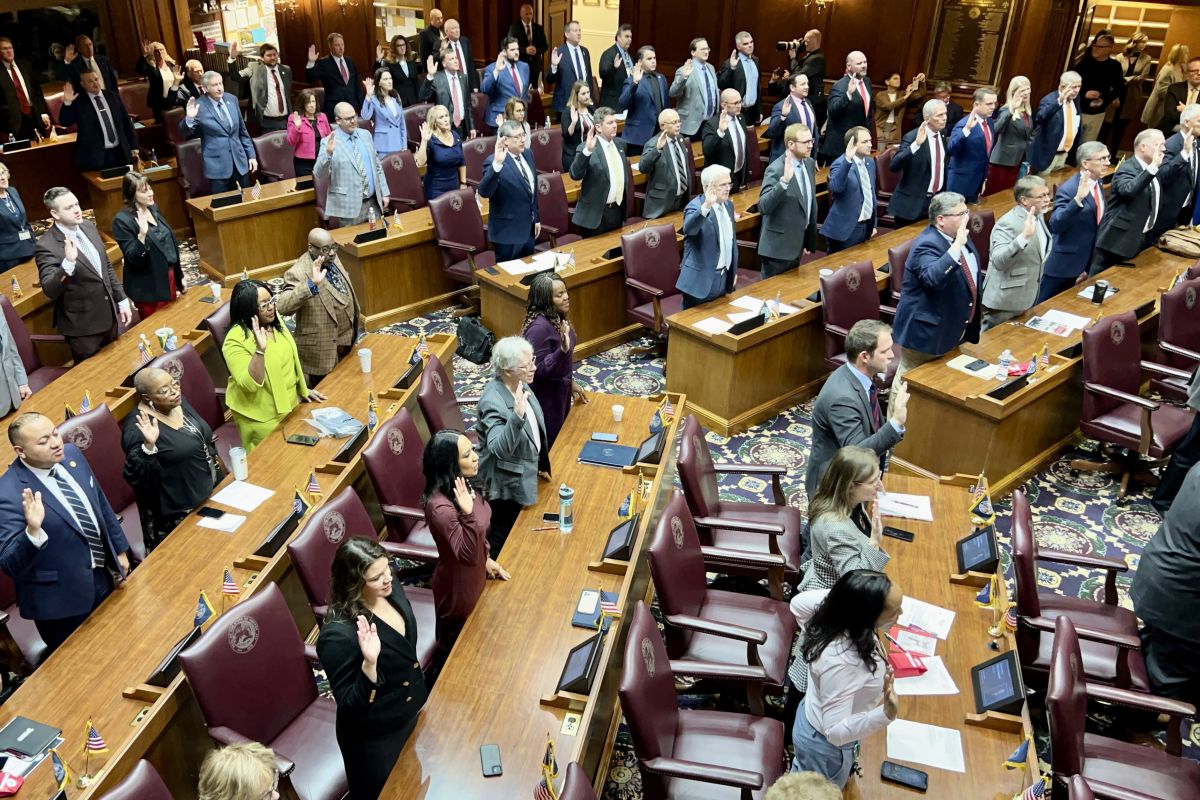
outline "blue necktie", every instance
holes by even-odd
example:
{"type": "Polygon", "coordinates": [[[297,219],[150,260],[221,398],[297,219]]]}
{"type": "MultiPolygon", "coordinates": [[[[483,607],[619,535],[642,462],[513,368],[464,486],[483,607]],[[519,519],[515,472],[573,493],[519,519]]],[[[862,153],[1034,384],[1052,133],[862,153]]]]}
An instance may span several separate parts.
{"type": "Polygon", "coordinates": [[[716,107],[715,98],[709,73],[707,71],[707,65],[703,63],[700,67],[705,88],[706,108],[705,114],[708,118],[715,113],[716,107]]]}
{"type": "Polygon", "coordinates": [[[63,475],[61,466],[52,468],[50,473],[57,483],[78,523],[91,552],[93,567],[102,567],[105,562],[105,549],[99,531],[82,499],[71,484],[63,475]]]}

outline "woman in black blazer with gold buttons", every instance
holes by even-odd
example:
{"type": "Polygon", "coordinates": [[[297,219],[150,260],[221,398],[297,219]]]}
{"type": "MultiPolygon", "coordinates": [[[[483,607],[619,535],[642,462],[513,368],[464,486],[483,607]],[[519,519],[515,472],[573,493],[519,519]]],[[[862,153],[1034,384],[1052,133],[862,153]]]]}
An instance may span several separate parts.
{"type": "Polygon", "coordinates": [[[6,165],[0,163],[0,272],[32,259],[35,238],[28,222],[25,208],[17,190],[9,185],[10,173],[6,165]]]}
{"type": "Polygon", "coordinates": [[[416,648],[417,634],[414,613],[396,577],[386,551],[375,542],[365,538],[349,538],[340,545],[332,563],[328,611],[316,645],[337,705],[336,734],[347,774],[350,800],[375,800],[380,794],[426,700],[427,691],[416,648]]]}
{"type": "Polygon", "coordinates": [[[173,300],[185,291],[184,278],[177,239],[169,223],[155,204],[152,185],[145,176],[137,172],[128,172],[123,179],[122,190],[124,205],[113,218],[113,237],[122,251],[124,263],[123,272],[123,284],[126,294],[137,308],[143,320],[173,300]]]}

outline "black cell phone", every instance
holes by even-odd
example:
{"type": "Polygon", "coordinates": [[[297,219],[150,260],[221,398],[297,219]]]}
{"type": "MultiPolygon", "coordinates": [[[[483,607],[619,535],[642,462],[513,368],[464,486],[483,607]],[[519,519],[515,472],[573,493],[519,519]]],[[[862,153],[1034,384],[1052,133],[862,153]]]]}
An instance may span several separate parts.
{"type": "Polygon", "coordinates": [[[542,518],[543,522],[548,523],[559,523],[559,514],[554,512],[544,512],[542,518]]]}
{"type": "Polygon", "coordinates": [[[480,747],[480,753],[482,768],[482,774],[486,777],[490,777],[502,775],[503,773],[499,746],[496,744],[485,744],[480,747]]]}
{"type": "Polygon", "coordinates": [[[203,506],[198,509],[197,513],[202,517],[212,518],[216,519],[224,516],[225,512],[216,508],[205,506],[203,506]]]}
{"type": "Polygon", "coordinates": [[[492,266],[488,266],[484,268],[484,271],[491,275],[496,276],[494,275],[499,275],[499,271],[496,267],[492,266]]]}
{"type": "Polygon", "coordinates": [[[928,776],[925,772],[884,760],[881,766],[881,779],[887,781],[915,789],[922,792],[926,791],[928,787],[928,776]]]}
{"type": "Polygon", "coordinates": [[[914,534],[911,532],[889,526],[885,526],[882,531],[882,535],[908,542],[912,542],[914,539],[914,534]]]}
{"type": "Polygon", "coordinates": [[[286,436],[286,442],[293,444],[299,444],[309,446],[313,446],[319,441],[319,437],[310,435],[294,434],[286,436]]]}
{"type": "Polygon", "coordinates": [[[618,441],[618,434],[596,432],[591,433],[591,438],[593,441],[613,443],[618,441]]]}
{"type": "Polygon", "coordinates": [[[219,302],[218,298],[214,298],[211,294],[201,298],[201,302],[212,304],[219,302]]]}
{"type": "Polygon", "coordinates": [[[983,369],[989,365],[987,361],[980,359],[976,359],[967,365],[966,364],[966,369],[972,371],[978,371],[983,369]]]}

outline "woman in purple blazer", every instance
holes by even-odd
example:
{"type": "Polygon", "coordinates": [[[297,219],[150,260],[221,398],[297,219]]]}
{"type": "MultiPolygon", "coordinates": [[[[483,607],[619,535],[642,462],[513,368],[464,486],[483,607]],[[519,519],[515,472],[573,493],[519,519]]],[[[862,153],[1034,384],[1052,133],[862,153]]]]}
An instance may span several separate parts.
{"type": "Polygon", "coordinates": [[[388,68],[376,69],[374,80],[368,78],[364,83],[367,92],[360,114],[364,120],[374,120],[373,141],[378,157],[382,159],[388,155],[408,148],[407,131],[403,105],[400,96],[394,87],[392,74],[388,68]]]}
{"type": "Polygon", "coordinates": [[[578,337],[567,319],[570,305],[567,288],[560,278],[545,273],[536,277],[529,288],[527,312],[521,335],[533,345],[536,374],[530,387],[542,408],[547,434],[547,447],[552,446],[569,412],[573,400],[582,403],[589,402],[573,378],[573,352],[578,337]]]}

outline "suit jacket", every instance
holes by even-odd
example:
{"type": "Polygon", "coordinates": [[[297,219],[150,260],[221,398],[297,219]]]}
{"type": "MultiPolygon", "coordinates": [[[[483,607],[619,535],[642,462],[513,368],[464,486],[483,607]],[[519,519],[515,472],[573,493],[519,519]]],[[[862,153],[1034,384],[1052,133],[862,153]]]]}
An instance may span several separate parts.
{"type": "MultiPolygon", "coordinates": [[[[950,242],[931,224],[915,238],[906,262],[903,281],[893,331],[894,340],[902,346],[926,354],[941,355],[958,346],[961,341],[977,342],[979,337],[980,304],[976,302],[960,265],[949,253],[950,242]]],[[[975,255],[977,264],[981,262],[969,236],[964,249],[975,255]]]]}
{"type": "Polygon", "coordinates": [[[738,267],[737,235],[732,201],[725,201],[723,205],[731,226],[731,262],[725,271],[721,272],[716,269],[720,251],[720,236],[715,207],[706,215],[701,212],[705,197],[701,194],[691,200],[684,209],[682,231],[684,242],[679,277],[675,286],[680,292],[709,301],[732,291],[738,267]]]}
{"type": "Polygon", "coordinates": [[[1178,224],[1190,224],[1200,182],[1197,170],[1200,165],[1200,148],[1193,142],[1190,161],[1183,159],[1182,153],[1183,141],[1182,134],[1176,132],[1166,139],[1163,166],[1167,166],[1176,161],[1184,161],[1182,165],[1172,169],[1179,169],[1175,179],[1160,183],[1162,190],[1161,205],[1155,228],[1158,231],[1163,232],[1178,224]]]}
{"type": "MultiPolygon", "coordinates": [[[[98,170],[106,166],[103,125],[91,95],[82,91],[70,105],[63,104],[59,117],[61,126],[77,125],[77,136],[75,152],[75,163],[81,172],[98,170]]],[[[132,150],[138,146],[136,133],[117,91],[106,89],[101,93],[109,110],[114,132],[123,163],[128,164],[133,162],[132,150]]]]}
{"type": "Polygon", "coordinates": [[[814,140],[812,152],[819,152],[820,139],[815,109],[807,99],[798,104],[794,98],[786,97],[773,106],[768,125],[763,135],[771,142],[769,161],[773,161],[783,155],[786,147],[785,142],[786,128],[793,124],[804,122],[809,128],[814,140]],[[783,106],[786,101],[790,106],[787,116],[783,116],[783,106]]]}
{"type": "MultiPolygon", "coordinates": [[[[765,170],[758,204],[762,219],[758,251],[761,256],[790,262],[800,259],[803,249],[816,250],[817,206],[815,197],[808,197],[807,206],[802,202],[798,180],[794,177],[785,187],[780,181],[784,167],[784,156],[771,162],[765,170]]],[[[807,170],[815,195],[815,162],[811,157],[802,162],[803,168],[807,170]]]]}
{"type": "Polygon", "coordinates": [[[316,115],[315,127],[306,120],[302,121],[298,127],[295,123],[293,116],[289,115],[287,125],[287,140],[293,149],[295,158],[315,160],[316,156],[316,148],[320,139],[329,134],[332,129],[327,118],[323,112],[318,111],[316,115]]]}
{"type": "MultiPolygon", "coordinates": [[[[586,154],[585,145],[580,145],[569,171],[571,177],[581,182],[579,196],[572,220],[578,227],[593,229],[600,226],[611,186],[607,160],[598,140],[591,155],[586,154]]],[[[614,138],[613,143],[622,159],[627,158],[625,143],[618,138],[614,138]]],[[[625,200],[633,188],[628,180],[629,175],[627,170],[625,176],[625,200]]]]}
{"type": "Polygon", "coordinates": [[[57,225],[51,225],[38,239],[34,254],[43,291],[54,303],[53,323],[57,331],[65,336],[84,336],[104,333],[114,328],[116,317],[115,304],[127,299],[124,290],[107,258],[105,246],[95,225],[84,219],[79,228],[96,249],[102,263],[98,265],[91,264],[81,251],[77,256],[73,274],[68,276],[62,267],[65,249],[65,236],[57,225]]]}
{"type": "Polygon", "coordinates": [[[273,341],[268,340],[264,368],[264,379],[260,385],[249,376],[249,366],[257,347],[254,335],[237,324],[232,324],[221,349],[229,372],[226,394],[226,406],[231,411],[253,421],[262,422],[273,420],[295,408],[308,391],[296,344],[286,325],[280,325],[273,341]]]}
{"type": "Polygon", "coordinates": [[[520,60],[529,66],[530,75],[541,75],[544,56],[549,47],[543,26],[536,22],[531,22],[532,34],[532,42],[526,33],[524,25],[519,19],[510,24],[508,35],[516,39],[519,46],[521,55],[520,60]],[[530,55],[525,52],[526,48],[531,45],[537,49],[536,55],[530,55]]]}
{"type": "MultiPolygon", "coordinates": [[[[21,124],[21,115],[17,92],[8,67],[0,61],[0,132],[6,140],[8,134],[17,132],[21,124]]],[[[37,74],[29,63],[24,61],[15,61],[16,67],[24,81],[28,101],[31,107],[31,114],[37,126],[41,128],[40,115],[48,112],[40,81],[37,74]]]]}
{"type": "Polygon", "coordinates": [[[186,134],[193,130],[198,130],[202,141],[201,146],[205,177],[211,180],[228,178],[235,173],[246,175],[249,171],[248,159],[256,159],[256,153],[241,115],[238,103],[231,95],[223,95],[221,101],[225,107],[228,122],[223,121],[211,99],[207,97],[197,101],[198,113],[193,121],[185,115],[180,124],[180,130],[186,134]]]}
{"type": "MultiPolygon", "coordinates": [[[[719,111],[703,123],[701,132],[702,144],[705,165],[718,164],[725,166],[731,170],[732,185],[731,192],[738,192],[747,183],[750,153],[743,153],[741,170],[735,169],[736,157],[733,142],[733,126],[740,123],[740,119],[731,119],[724,136],[720,134],[719,129],[721,112],[719,111]]],[[[748,144],[749,137],[758,135],[755,130],[742,127],[748,144]]]]}
{"type": "Polygon", "coordinates": [[[311,84],[320,83],[325,90],[323,111],[330,120],[335,119],[334,108],[338,102],[349,102],[355,110],[361,108],[364,97],[364,90],[352,57],[343,56],[349,76],[348,82],[343,80],[340,69],[332,56],[326,56],[317,60],[313,67],[306,67],[305,78],[311,84]]]}
{"type": "Polygon", "coordinates": [[[1104,212],[1097,235],[1096,247],[1110,252],[1124,259],[1134,258],[1141,250],[1145,226],[1153,211],[1150,184],[1155,183],[1159,198],[1157,218],[1165,214],[1173,220],[1174,214],[1163,205],[1163,187],[1184,174],[1185,161],[1181,158],[1161,164],[1156,174],[1151,174],[1136,156],[1125,159],[1113,174],[1104,212]]]}
{"type": "MultiPolygon", "coordinates": [[[[440,69],[430,77],[427,73],[425,82],[422,87],[420,98],[422,102],[432,102],[446,107],[451,114],[451,123],[453,128],[453,99],[448,74],[445,70],[440,69]]],[[[462,123],[454,129],[464,141],[468,139],[470,132],[474,127],[471,111],[471,91],[467,74],[461,71],[455,74],[460,86],[463,118],[462,123]]]]}
{"type": "MultiPolygon", "coordinates": [[[[419,62],[424,65],[430,55],[434,55],[440,66],[440,52],[444,37],[442,29],[428,26],[421,30],[418,38],[419,62]]],[[[460,65],[465,69],[466,65],[460,65]]]]}
{"type": "MultiPolygon", "coordinates": [[[[269,94],[275,91],[269,68],[260,62],[253,62],[240,72],[233,63],[229,63],[228,77],[241,87],[248,86],[250,103],[256,117],[261,122],[266,112],[269,94]]],[[[281,62],[277,66],[284,100],[283,115],[288,117],[295,109],[292,104],[292,94],[293,76],[291,67],[281,62]]],[[[351,67],[348,60],[347,67],[351,67]]],[[[242,90],[239,94],[246,94],[242,90]]]]}
{"type": "Polygon", "coordinates": [[[178,95],[179,90],[182,86],[173,89],[165,87],[162,75],[154,65],[143,56],[139,60],[135,68],[137,72],[147,78],[148,88],[146,101],[148,106],[161,121],[161,113],[177,105],[178,95]],[[167,91],[164,96],[164,87],[167,91]]]}
{"type": "Polygon", "coordinates": [[[643,216],[647,219],[657,219],[682,208],[689,199],[693,177],[688,171],[693,160],[687,156],[691,148],[691,142],[680,134],[677,139],[684,150],[684,192],[679,192],[680,178],[677,159],[669,149],[669,142],[661,152],[657,147],[657,137],[653,137],[644,145],[639,163],[639,171],[647,176],[645,188],[646,194],[643,207],[643,216]]]}
{"type": "MultiPolygon", "coordinates": [[[[1065,127],[1064,107],[1058,103],[1058,92],[1054,91],[1045,95],[1039,103],[1034,115],[1032,136],[1028,149],[1028,155],[1031,171],[1040,172],[1049,167],[1063,138],[1065,127]]],[[[1071,101],[1073,108],[1072,116],[1077,130],[1072,150],[1072,154],[1079,143],[1078,129],[1080,117],[1078,100],[1071,101]]]]}
{"type": "MultiPolygon", "coordinates": [[[[903,172],[888,204],[888,212],[895,217],[908,220],[919,219],[927,215],[929,201],[928,192],[934,168],[928,140],[913,152],[912,148],[920,129],[915,128],[903,135],[899,147],[893,156],[890,167],[892,172],[903,172]]],[[[946,186],[945,176],[946,168],[949,159],[944,140],[941,149],[943,155],[941,169],[943,173],[941,185],[946,186]]]]}
{"type": "MultiPolygon", "coordinates": [[[[831,200],[829,209],[821,228],[821,233],[827,240],[844,241],[848,239],[857,225],[861,214],[864,192],[858,170],[843,154],[830,165],[827,182],[831,200]]],[[[867,189],[871,198],[871,215],[868,221],[868,237],[876,225],[877,218],[876,203],[876,170],[874,158],[868,156],[865,160],[870,185],[867,189]]]]}
{"type": "MultiPolygon", "coordinates": [[[[565,108],[572,87],[576,81],[585,79],[578,75],[570,54],[568,45],[562,44],[555,48],[563,54],[557,69],[552,65],[547,66],[544,78],[545,85],[554,87],[552,102],[553,110],[561,113],[565,108]]],[[[593,97],[597,97],[594,81],[590,78],[593,74],[589,51],[582,44],[579,48],[587,78],[593,97]]]]}
{"type": "Polygon", "coordinates": [[[195,98],[198,102],[205,95],[200,86],[192,82],[190,78],[185,77],[176,91],[175,105],[178,107],[185,107],[189,99],[195,98]]]}
{"type": "Polygon", "coordinates": [[[529,175],[533,177],[534,185],[523,179],[517,165],[509,162],[514,160],[512,154],[507,155],[499,173],[493,168],[494,154],[485,159],[478,189],[480,195],[490,199],[489,211],[488,238],[493,243],[520,245],[532,238],[532,226],[540,220],[536,190],[536,170],[531,151],[527,148],[521,154],[529,175]]]}
{"type": "Polygon", "coordinates": [[[1091,194],[1084,198],[1081,204],[1076,204],[1075,195],[1079,188],[1080,174],[1076,173],[1057,189],[1053,202],[1053,209],[1048,221],[1052,237],[1052,247],[1043,269],[1043,274],[1050,277],[1073,278],[1087,271],[1092,258],[1099,226],[1095,201],[1091,194]]]}
{"type": "Polygon", "coordinates": [[[1193,612],[1200,602],[1200,583],[1194,578],[1200,566],[1200,465],[1189,470],[1175,499],[1165,516],[1160,528],[1143,550],[1130,592],[1139,616],[1149,625],[1173,636],[1191,643],[1200,642],[1200,616],[1193,612]]]}
{"type": "Polygon", "coordinates": [[[622,138],[635,150],[643,147],[651,137],[655,137],[659,133],[658,114],[663,108],[669,108],[668,85],[664,76],[656,72],[643,75],[642,79],[635,85],[631,76],[626,79],[619,95],[618,107],[628,111],[623,131],[622,138]]]}
{"type": "MultiPolygon", "coordinates": [[[[325,215],[352,219],[359,214],[363,199],[362,186],[363,174],[355,164],[353,149],[338,127],[329,136],[340,137],[332,157],[325,148],[325,138],[317,147],[317,157],[314,167],[314,175],[321,177],[329,176],[329,187],[327,195],[325,215]]],[[[363,168],[374,170],[375,191],[376,199],[381,210],[386,209],[386,199],[390,193],[386,178],[374,147],[371,134],[362,129],[356,129],[355,135],[363,148],[363,168]]]]}
{"type": "Polygon", "coordinates": [[[358,332],[360,308],[352,282],[344,267],[339,263],[335,265],[343,277],[344,292],[334,289],[328,278],[315,285],[318,293],[313,294],[310,286],[313,262],[307,250],[283,275],[283,289],[275,296],[277,314],[296,316],[294,340],[302,368],[307,375],[327,375],[338,364],[339,323],[348,315],[352,325],[351,338],[358,332]]]}
{"type": "Polygon", "coordinates": [[[990,154],[984,134],[985,126],[994,146],[995,138],[990,119],[980,119],[970,133],[966,133],[967,116],[956,125],[951,134],[948,149],[950,160],[947,177],[947,190],[962,194],[968,203],[976,203],[986,177],[990,154]]]}
{"type": "MultiPolygon", "coordinates": [[[[619,66],[614,66],[614,61],[621,50],[615,42],[601,54],[598,68],[601,84],[598,107],[607,107],[616,109],[625,107],[620,103],[624,87],[630,74],[622,60],[619,66]]],[[[630,53],[631,61],[637,61],[630,53]]],[[[640,146],[641,142],[633,142],[640,146]]]]}
{"type": "Polygon", "coordinates": [[[874,451],[880,456],[881,466],[885,464],[887,454],[903,437],[885,417],[879,426],[875,425],[870,399],[861,382],[852,372],[855,368],[848,364],[844,364],[829,375],[815,401],[812,418],[812,442],[809,461],[805,477],[805,485],[809,498],[814,497],[821,478],[836,451],[845,446],[860,446],[874,451]]]}
{"type": "Polygon", "coordinates": [[[184,273],[180,262],[178,242],[170,224],[162,214],[157,205],[152,205],[150,209],[162,234],[162,239],[148,235],[144,243],[138,240],[138,226],[134,212],[122,206],[115,216],[113,222],[113,237],[121,248],[123,259],[123,286],[130,299],[139,302],[161,302],[171,299],[168,274],[174,273],[174,284],[177,290],[184,289],[184,273]]]}
{"type": "MultiPolygon", "coordinates": [[[[460,70],[466,74],[471,91],[480,91],[479,71],[476,67],[469,39],[465,36],[460,36],[456,43],[463,53],[460,62],[460,70]]],[[[449,38],[444,38],[442,45],[443,49],[450,46],[449,38]]]]}
{"type": "Polygon", "coordinates": [[[389,62],[381,60],[376,63],[376,68],[387,68],[393,79],[393,87],[400,97],[402,104],[405,108],[417,104],[420,90],[423,84],[422,76],[424,72],[423,65],[411,60],[403,61],[403,69],[400,62],[389,62]]]}
{"type": "Polygon", "coordinates": [[[536,503],[538,494],[538,470],[549,470],[548,438],[541,406],[530,387],[526,386],[527,402],[533,410],[538,426],[540,448],[535,445],[533,436],[525,416],[517,416],[514,411],[515,401],[513,395],[499,378],[494,378],[486,383],[481,393],[477,408],[478,417],[475,428],[479,443],[479,479],[486,484],[486,493],[489,500],[503,499],[517,502],[524,506],[536,503]]]}
{"type": "MultiPolygon", "coordinates": [[[[93,69],[102,75],[104,90],[117,91],[119,84],[117,74],[106,57],[99,54],[94,54],[91,60],[93,69]]],[[[67,66],[68,79],[77,91],[81,91],[81,76],[86,67],[84,57],[77,53],[75,57],[67,66]]]]}
{"type": "Polygon", "coordinates": [[[1148,127],[1157,127],[1162,118],[1166,93],[1170,86],[1180,81],[1185,75],[1182,69],[1168,64],[1160,64],[1158,73],[1155,78],[1153,90],[1147,100],[1141,116],[1141,121],[1148,127]]]}
{"type": "Polygon", "coordinates": [[[388,154],[408,149],[407,124],[404,115],[404,108],[401,102],[397,101],[395,111],[391,110],[372,93],[364,101],[360,114],[363,119],[374,120],[373,141],[377,154],[388,154]]]}
{"type": "Polygon", "coordinates": [[[1033,306],[1037,297],[1044,263],[1043,253],[1050,243],[1047,230],[1040,224],[1034,224],[1034,237],[1022,246],[1019,238],[1022,234],[1027,216],[1025,209],[1018,204],[998,220],[991,231],[987,274],[983,284],[982,302],[988,309],[1023,312],[1033,306]]]}
{"type": "Polygon", "coordinates": [[[719,93],[718,76],[714,67],[708,63],[701,65],[693,60],[693,69],[690,75],[685,75],[682,65],[676,72],[669,91],[670,96],[676,100],[676,107],[681,119],[681,132],[691,138],[695,138],[704,123],[710,115],[709,108],[715,113],[719,108],[719,93]],[[706,98],[704,73],[708,74],[711,96],[706,98]]]}
{"type": "Polygon", "coordinates": [[[1015,167],[1025,160],[1033,129],[1033,117],[1027,119],[1019,115],[1013,116],[1008,106],[1000,109],[993,125],[995,139],[988,163],[1000,166],[1015,167]]]}
{"type": "Polygon", "coordinates": [[[515,65],[520,83],[519,90],[514,84],[510,66],[506,63],[505,69],[501,70],[499,76],[495,76],[495,61],[485,68],[481,91],[491,98],[487,113],[487,123],[494,127],[496,117],[504,113],[505,106],[510,98],[517,97],[527,102],[530,95],[530,77],[529,66],[519,60],[515,65]]]}
{"type": "Polygon", "coordinates": [[[33,231],[28,222],[26,209],[16,187],[10,186],[7,191],[13,203],[13,211],[10,211],[6,202],[0,199],[0,254],[0,263],[7,261],[19,263],[32,258],[34,247],[33,231]]]}
{"type": "MultiPolygon", "coordinates": [[[[747,94],[747,77],[742,59],[739,53],[737,65],[730,69],[728,59],[723,59],[718,79],[721,89],[731,88],[737,90],[744,101],[747,94]]],[[[763,75],[757,55],[750,58],[759,69],[758,83],[755,102],[751,105],[744,103],[741,116],[744,125],[756,125],[762,116],[761,112],[763,75]]]]}
{"type": "Polygon", "coordinates": [[[800,72],[808,76],[810,97],[814,99],[814,107],[820,107],[824,105],[825,97],[824,85],[826,65],[825,57],[822,49],[818,48],[798,55],[798,59],[791,65],[791,73],[800,72]]]}
{"type": "Polygon", "coordinates": [[[1179,104],[1186,104],[1188,89],[1187,81],[1182,81],[1168,86],[1162,103],[1163,115],[1157,127],[1166,135],[1170,135],[1178,129],[1181,113],[1178,109],[1179,104]]]}
{"type": "Polygon", "coordinates": [[[871,128],[874,116],[874,92],[869,78],[864,77],[861,82],[866,92],[868,103],[866,107],[858,93],[853,97],[848,97],[849,76],[843,76],[830,90],[827,105],[827,124],[821,153],[829,163],[845,150],[845,134],[851,127],[860,126],[871,128]]]}
{"type": "Polygon", "coordinates": [[[0,313],[0,413],[6,415],[21,405],[20,387],[28,385],[29,379],[15,340],[4,316],[0,313]]]}
{"type": "MultiPolygon", "coordinates": [[[[94,583],[90,550],[82,530],[70,512],[20,459],[15,459],[0,480],[0,568],[14,581],[20,615],[29,620],[48,620],[86,614],[92,610],[94,583]],[[25,534],[26,525],[21,497],[25,488],[41,493],[45,512],[42,530],[49,540],[39,550],[25,534]]],[[[83,500],[91,507],[105,550],[105,566],[114,571],[120,570],[115,557],[130,550],[119,522],[81,451],[74,444],[64,443],[64,457],[58,467],[66,470],[83,491],[83,500]]]]}

